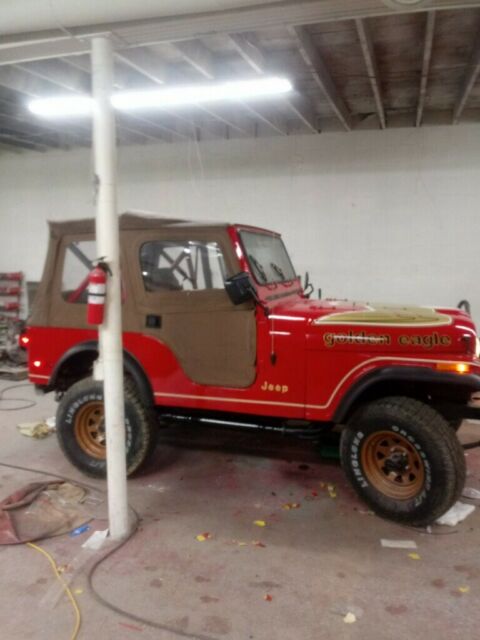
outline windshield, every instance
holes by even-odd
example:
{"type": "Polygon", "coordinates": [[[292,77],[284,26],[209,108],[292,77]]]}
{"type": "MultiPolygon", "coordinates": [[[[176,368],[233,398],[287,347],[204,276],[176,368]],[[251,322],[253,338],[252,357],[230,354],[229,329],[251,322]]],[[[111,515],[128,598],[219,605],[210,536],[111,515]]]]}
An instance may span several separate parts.
{"type": "Polygon", "coordinates": [[[265,233],[245,231],[240,231],[240,235],[249,264],[256,281],[260,284],[269,284],[286,282],[290,282],[296,278],[296,275],[288,254],[280,237],[265,233]]]}

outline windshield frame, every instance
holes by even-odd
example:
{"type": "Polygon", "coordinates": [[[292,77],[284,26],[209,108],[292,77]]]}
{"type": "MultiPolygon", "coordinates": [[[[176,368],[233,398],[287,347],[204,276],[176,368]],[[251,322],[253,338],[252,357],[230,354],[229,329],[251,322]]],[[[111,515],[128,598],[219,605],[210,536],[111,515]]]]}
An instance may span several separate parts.
{"type": "Polygon", "coordinates": [[[286,285],[293,284],[299,277],[296,273],[291,258],[280,234],[259,229],[243,228],[238,228],[238,236],[245,259],[248,265],[251,276],[253,277],[257,285],[261,287],[274,287],[278,285],[286,285]],[[257,277],[257,269],[254,264],[253,264],[244,241],[244,235],[266,236],[279,241],[283,248],[291,270],[293,277],[282,280],[262,281],[257,277]]]}

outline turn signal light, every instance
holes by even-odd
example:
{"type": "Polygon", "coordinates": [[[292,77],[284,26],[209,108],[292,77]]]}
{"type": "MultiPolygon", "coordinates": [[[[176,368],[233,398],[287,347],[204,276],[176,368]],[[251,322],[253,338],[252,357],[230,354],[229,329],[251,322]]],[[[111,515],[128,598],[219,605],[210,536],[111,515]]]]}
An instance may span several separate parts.
{"type": "Polygon", "coordinates": [[[436,364],[436,368],[441,371],[445,371],[457,373],[462,374],[469,373],[471,368],[469,364],[463,363],[454,363],[448,362],[440,363],[440,362],[436,364]]]}
{"type": "Polygon", "coordinates": [[[37,368],[40,368],[42,364],[43,363],[39,360],[35,360],[34,362],[33,360],[33,366],[37,368]]]}

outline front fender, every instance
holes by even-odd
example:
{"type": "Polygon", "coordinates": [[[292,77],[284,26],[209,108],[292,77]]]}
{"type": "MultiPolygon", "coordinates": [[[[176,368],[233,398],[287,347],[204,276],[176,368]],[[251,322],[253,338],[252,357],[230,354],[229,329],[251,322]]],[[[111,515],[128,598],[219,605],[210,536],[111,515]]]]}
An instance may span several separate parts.
{"type": "Polygon", "coordinates": [[[350,387],[337,407],[333,418],[334,422],[343,423],[351,413],[354,407],[361,402],[363,398],[367,398],[372,395],[376,387],[382,387],[391,386],[393,390],[388,393],[395,396],[395,385],[406,384],[426,388],[445,387],[454,387],[460,392],[464,392],[467,399],[472,392],[480,389],[480,376],[475,374],[462,374],[438,371],[424,367],[391,366],[378,369],[367,374],[350,387]]]}

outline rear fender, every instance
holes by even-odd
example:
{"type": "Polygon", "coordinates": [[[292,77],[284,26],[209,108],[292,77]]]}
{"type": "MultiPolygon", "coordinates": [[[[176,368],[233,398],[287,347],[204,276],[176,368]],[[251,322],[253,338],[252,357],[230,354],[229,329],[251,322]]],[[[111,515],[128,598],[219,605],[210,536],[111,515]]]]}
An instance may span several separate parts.
{"type": "MultiPolygon", "coordinates": [[[[56,365],[53,372],[48,385],[48,390],[63,389],[61,384],[62,374],[69,362],[73,363],[74,360],[83,354],[86,358],[87,362],[93,362],[98,356],[98,341],[86,341],[76,345],[64,353],[56,365]]],[[[132,354],[123,349],[123,358],[124,370],[130,377],[136,385],[142,401],[146,405],[153,406],[154,402],[153,390],[143,368],[137,359],[132,354]]],[[[78,380],[83,377],[80,373],[78,380]]]]}

